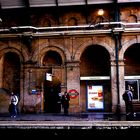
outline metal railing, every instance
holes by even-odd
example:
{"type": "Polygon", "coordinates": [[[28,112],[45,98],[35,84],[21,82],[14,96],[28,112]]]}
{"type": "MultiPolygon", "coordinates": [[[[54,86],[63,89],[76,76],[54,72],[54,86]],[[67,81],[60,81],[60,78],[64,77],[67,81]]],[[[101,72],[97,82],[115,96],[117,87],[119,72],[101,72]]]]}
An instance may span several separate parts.
{"type": "Polygon", "coordinates": [[[20,34],[18,33],[25,34],[31,34],[31,33],[40,35],[45,33],[46,35],[46,32],[49,36],[50,34],[59,35],[65,35],[70,34],[68,35],[75,34],[95,34],[117,32],[139,32],[140,30],[140,23],[132,23],[114,22],[102,22],[104,23],[99,23],[90,25],[72,26],[61,26],[47,27],[43,27],[25,26],[19,26],[1,29],[0,30],[0,34],[20,34]]]}

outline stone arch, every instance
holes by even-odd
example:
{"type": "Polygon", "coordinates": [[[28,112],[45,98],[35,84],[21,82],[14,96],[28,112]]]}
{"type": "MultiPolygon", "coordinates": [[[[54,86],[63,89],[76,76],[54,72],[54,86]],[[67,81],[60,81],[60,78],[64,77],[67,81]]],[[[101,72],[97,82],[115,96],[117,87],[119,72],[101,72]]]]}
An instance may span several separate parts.
{"type": "MultiPolygon", "coordinates": [[[[20,98],[21,94],[21,83],[23,82],[21,78],[20,80],[20,76],[22,75],[21,71],[22,63],[24,60],[24,58],[20,51],[18,49],[11,47],[7,47],[0,49],[0,59],[1,63],[0,65],[1,69],[0,76],[0,87],[1,91],[3,89],[0,100],[1,101],[0,106],[3,106],[3,108],[2,110],[7,113],[8,109],[7,111],[8,106],[7,106],[9,101],[9,97],[5,94],[5,92],[10,94],[11,91],[15,92],[20,98]]],[[[1,113],[1,109],[0,111],[1,113]]]]}
{"type": "Polygon", "coordinates": [[[71,17],[68,21],[68,26],[77,26],[78,24],[78,22],[76,18],[75,17],[71,17]]]}
{"type": "Polygon", "coordinates": [[[0,58],[4,53],[9,52],[14,52],[20,56],[20,60],[23,61],[21,62],[28,61],[29,57],[27,50],[23,48],[27,48],[22,44],[21,43],[21,47],[17,47],[16,48],[17,44],[12,43],[14,44],[11,43],[10,46],[6,46],[8,45],[6,43],[2,43],[1,45],[0,43],[0,58]]]}
{"type": "Polygon", "coordinates": [[[108,44],[104,42],[97,42],[93,43],[89,42],[85,42],[87,43],[83,43],[80,47],[79,46],[75,54],[75,58],[78,60],[80,60],[80,58],[82,54],[86,48],[87,47],[93,45],[97,45],[102,46],[109,52],[110,56],[110,60],[113,60],[115,56],[115,54],[114,49],[113,51],[114,46],[112,47],[108,44]]]}
{"type": "Polygon", "coordinates": [[[122,60],[123,60],[124,56],[124,52],[131,46],[134,44],[139,43],[140,43],[137,39],[133,39],[133,40],[126,42],[122,47],[119,53],[119,59],[122,60]]]}
{"type": "Polygon", "coordinates": [[[0,51],[0,58],[5,54],[9,52],[15,53],[19,56],[20,60],[20,62],[23,62],[24,60],[24,56],[20,53],[22,52],[18,52],[20,51],[16,49],[11,47],[7,47],[9,48],[5,48],[1,50],[0,51]]]}
{"type": "Polygon", "coordinates": [[[41,64],[42,66],[42,62],[46,52],[49,51],[55,51],[56,52],[61,56],[62,60],[62,62],[63,66],[65,62],[65,58],[66,58],[64,53],[60,48],[52,46],[44,48],[41,50],[40,49],[39,57],[39,61],[38,59],[40,65],[41,64]]]}
{"type": "Polygon", "coordinates": [[[71,19],[74,19],[74,22],[75,20],[77,25],[84,24],[86,23],[84,16],[83,14],[82,16],[82,14],[78,12],[75,12],[71,11],[73,12],[63,13],[65,14],[61,16],[60,20],[61,24],[66,25],[66,27],[69,23],[70,18],[71,19]]]}
{"type": "Polygon", "coordinates": [[[34,51],[32,59],[35,61],[38,61],[39,64],[41,64],[41,59],[43,54],[44,55],[46,51],[53,50],[59,53],[62,59],[62,61],[63,65],[66,60],[70,60],[71,56],[70,53],[66,47],[55,45],[57,44],[50,45],[48,46],[44,44],[43,45],[39,47],[39,48],[34,51]],[[39,49],[40,48],[42,49],[39,49]]]}
{"type": "Polygon", "coordinates": [[[136,23],[137,21],[137,16],[135,15],[131,15],[133,14],[129,15],[128,20],[128,22],[132,23],[132,22],[136,23]]]}
{"type": "Polygon", "coordinates": [[[53,50],[50,50],[46,52],[42,60],[41,59],[41,64],[44,66],[49,65],[50,66],[57,65],[61,66],[63,63],[62,62],[62,58],[58,52],[53,50]]]}
{"type": "Polygon", "coordinates": [[[34,25],[36,26],[49,27],[56,25],[56,21],[52,15],[48,14],[44,14],[41,16],[36,16],[32,17],[33,19],[34,22],[35,20],[34,25]]]}

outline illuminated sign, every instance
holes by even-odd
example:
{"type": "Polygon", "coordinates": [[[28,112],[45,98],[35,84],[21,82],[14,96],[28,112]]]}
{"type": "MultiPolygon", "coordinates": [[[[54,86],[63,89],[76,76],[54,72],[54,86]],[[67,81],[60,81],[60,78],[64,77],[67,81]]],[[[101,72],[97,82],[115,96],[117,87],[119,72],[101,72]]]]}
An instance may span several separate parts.
{"type": "MultiPolygon", "coordinates": [[[[80,80],[110,80],[110,76],[82,76],[84,77],[80,77],[80,80]]],[[[132,76],[124,76],[125,79],[140,79],[140,75],[134,75],[132,76]]]]}
{"type": "Polygon", "coordinates": [[[72,89],[70,91],[69,89],[69,93],[68,91],[70,98],[74,99],[80,94],[76,91],[78,90],[72,89]]]}
{"type": "Polygon", "coordinates": [[[48,73],[46,73],[46,80],[51,81],[52,81],[52,74],[48,73]]]}
{"type": "Polygon", "coordinates": [[[80,77],[80,80],[110,80],[110,77],[108,76],[87,76],[83,77],[80,77]]]}
{"type": "Polygon", "coordinates": [[[94,110],[100,109],[104,109],[104,105],[103,92],[103,86],[101,85],[88,85],[87,88],[87,109],[94,109],[92,110],[96,109],[94,110]]]}
{"type": "Polygon", "coordinates": [[[32,89],[32,94],[36,94],[36,89],[32,89]]]}

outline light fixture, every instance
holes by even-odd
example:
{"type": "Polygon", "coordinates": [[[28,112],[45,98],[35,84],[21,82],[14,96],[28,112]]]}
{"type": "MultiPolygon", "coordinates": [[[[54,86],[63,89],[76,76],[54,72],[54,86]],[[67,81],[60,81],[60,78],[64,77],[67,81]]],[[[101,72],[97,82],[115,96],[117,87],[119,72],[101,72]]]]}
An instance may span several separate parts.
{"type": "Polygon", "coordinates": [[[101,16],[103,16],[104,12],[104,10],[103,9],[99,9],[98,11],[98,15],[101,16]]]}

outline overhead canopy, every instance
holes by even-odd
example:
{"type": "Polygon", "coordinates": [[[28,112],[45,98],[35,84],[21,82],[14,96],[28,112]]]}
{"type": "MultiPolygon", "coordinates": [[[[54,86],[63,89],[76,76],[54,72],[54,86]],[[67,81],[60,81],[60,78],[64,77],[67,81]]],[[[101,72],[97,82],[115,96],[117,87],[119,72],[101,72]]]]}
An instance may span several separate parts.
{"type": "Polygon", "coordinates": [[[87,5],[94,4],[108,3],[112,3],[115,1],[113,0],[1,0],[1,8],[4,9],[18,8],[22,8],[25,7],[25,3],[27,3],[28,2],[31,8],[32,7],[43,7],[58,6],[67,6],[78,5],[82,5],[89,4],[87,5]]]}
{"type": "Polygon", "coordinates": [[[129,3],[140,2],[140,0],[132,0],[134,1],[130,0],[0,0],[0,4],[2,9],[8,9],[17,8],[21,8],[25,7],[25,3],[27,3],[28,2],[31,8],[32,7],[43,7],[58,6],[68,6],[79,5],[83,5],[87,4],[85,5],[98,4],[113,3],[115,2],[120,3],[129,3]]]}

